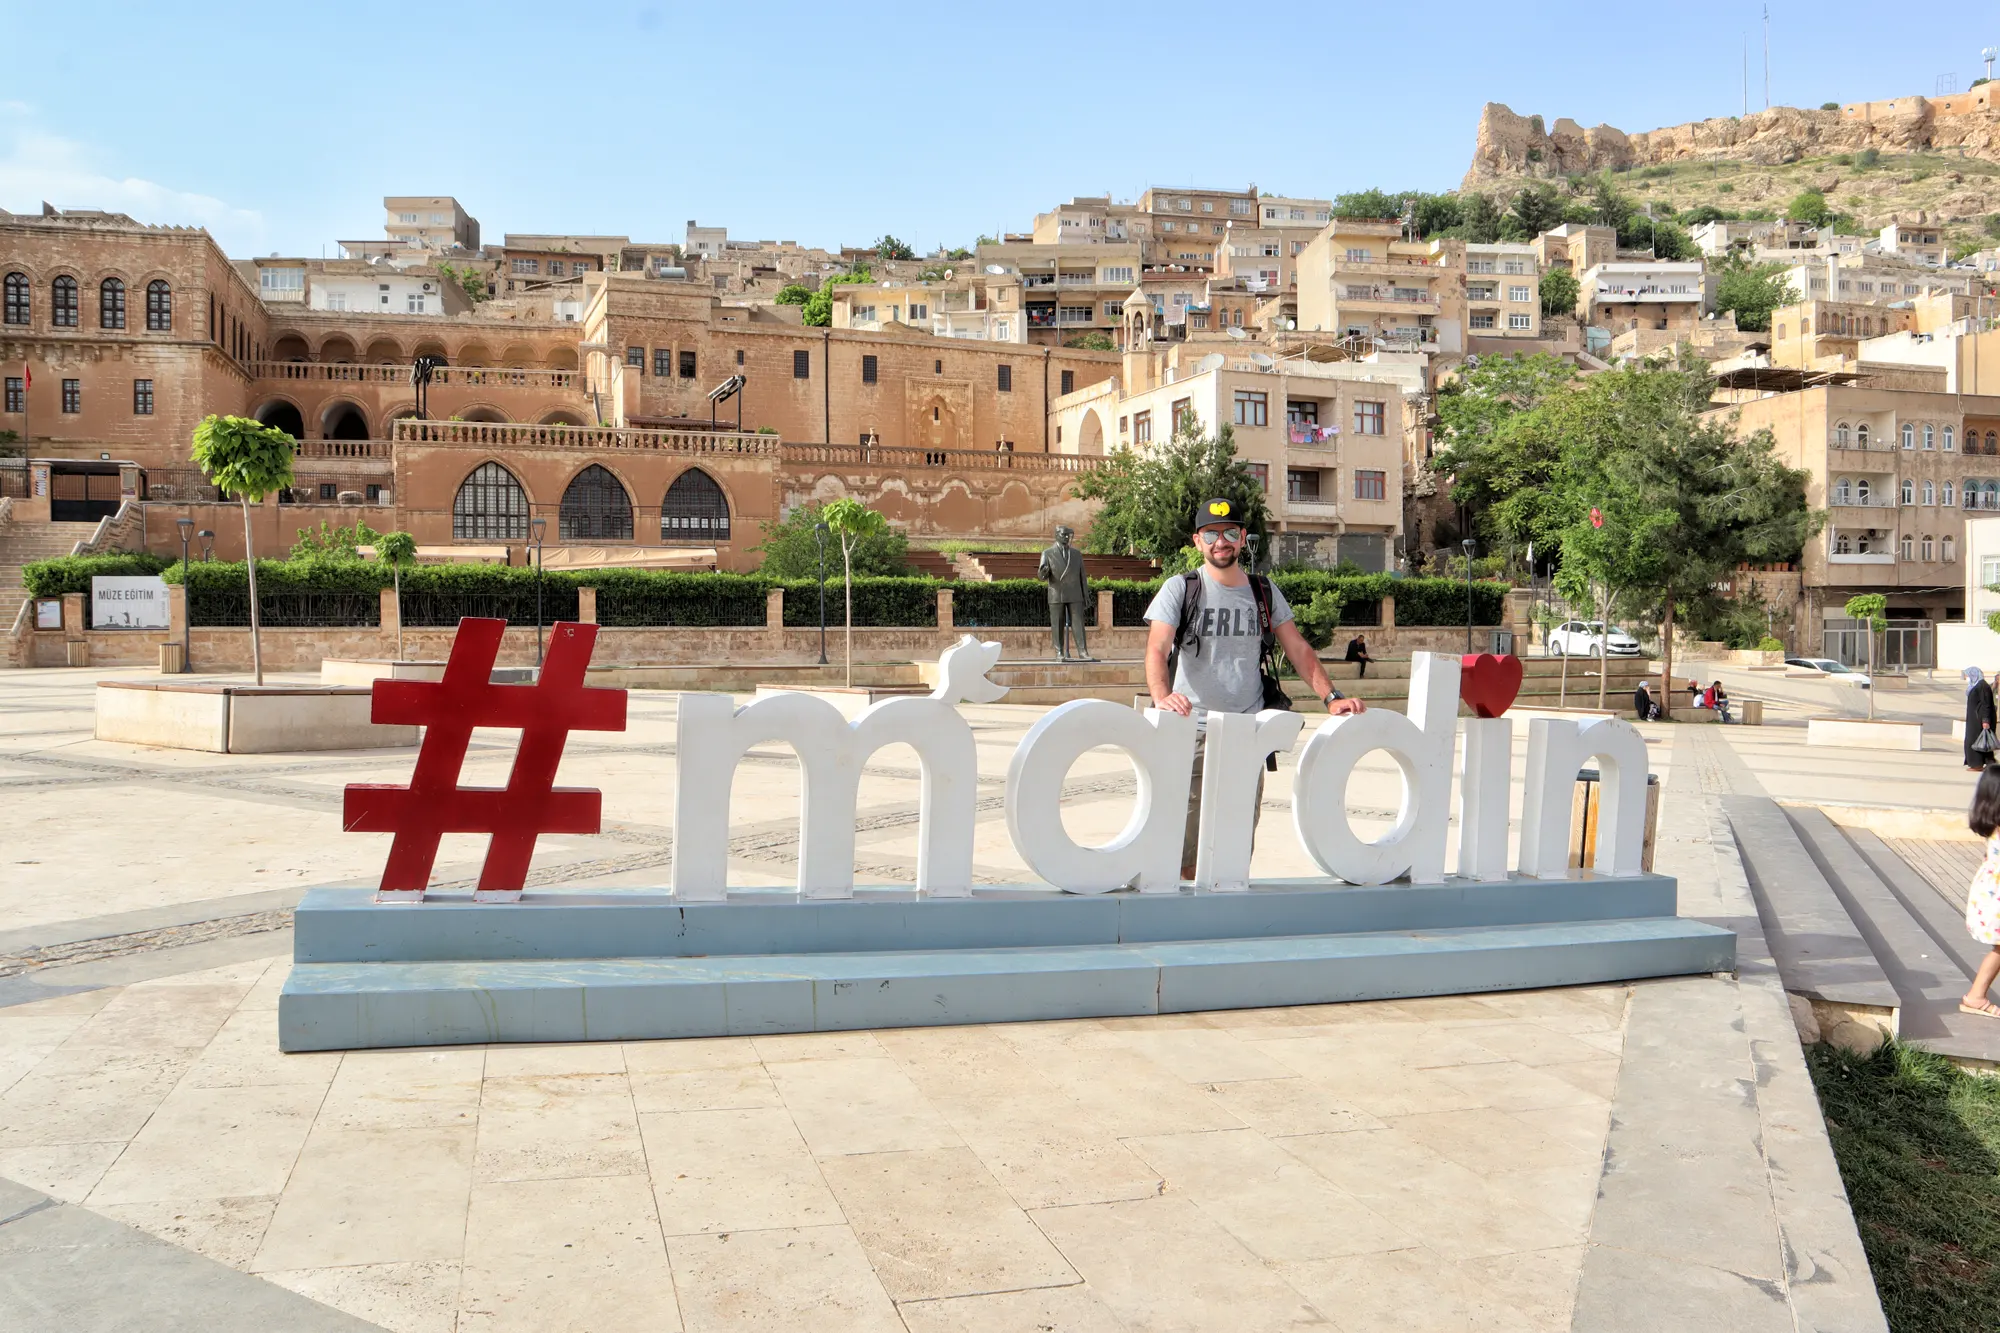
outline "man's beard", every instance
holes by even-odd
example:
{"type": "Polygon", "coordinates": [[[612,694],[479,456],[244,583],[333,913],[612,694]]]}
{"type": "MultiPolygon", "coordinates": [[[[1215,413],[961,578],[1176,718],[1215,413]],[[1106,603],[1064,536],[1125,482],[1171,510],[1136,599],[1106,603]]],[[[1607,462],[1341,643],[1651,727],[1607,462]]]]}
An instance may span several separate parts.
{"type": "Polygon", "coordinates": [[[1219,569],[1226,569],[1236,564],[1238,559],[1238,552],[1233,549],[1224,554],[1211,547],[1205,555],[1206,561],[1212,566],[1219,569]]]}

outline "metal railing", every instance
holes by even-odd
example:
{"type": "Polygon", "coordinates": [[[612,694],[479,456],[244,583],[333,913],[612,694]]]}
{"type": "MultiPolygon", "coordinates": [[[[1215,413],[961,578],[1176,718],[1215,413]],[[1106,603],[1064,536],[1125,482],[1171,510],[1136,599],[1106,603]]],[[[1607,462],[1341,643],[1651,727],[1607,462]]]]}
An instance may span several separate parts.
{"type": "MultiPolygon", "coordinates": [[[[376,593],[333,592],[260,592],[258,600],[260,626],[264,628],[361,628],[380,626],[380,596],[376,593]]],[[[195,588],[188,596],[189,623],[196,627],[246,627],[250,624],[248,592],[195,588]]]]}
{"type": "MultiPolygon", "coordinates": [[[[459,591],[436,593],[403,592],[400,603],[402,622],[406,627],[452,627],[465,617],[504,619],[512,625],[534,625],[537,619],[537,601],[534,587],[496,592],[459,591]]],[[[578,591],[575,585],[550,581],[543,586],[540,618],[545,625],[560,620],[576,621],[579,617],[578,591]]]]}

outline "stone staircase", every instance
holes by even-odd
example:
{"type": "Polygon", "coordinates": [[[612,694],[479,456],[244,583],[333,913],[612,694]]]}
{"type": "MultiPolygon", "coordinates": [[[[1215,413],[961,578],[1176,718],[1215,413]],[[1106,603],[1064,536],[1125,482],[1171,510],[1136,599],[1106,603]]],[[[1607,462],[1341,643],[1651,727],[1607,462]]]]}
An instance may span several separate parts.
{"type": "Polygon", "coordinates": [[[71,554],[77,543],[91,539],[99,526],[96,522],[24,522],[9,516],[0,516],[0,633],[11,629],[27,596],[22,581],[22,567],[27,564],[71,554]]]}
{"type": "Polygon", "coordinates": [[[1964,883],[1954,875],[1946,882],[1915,867],[1883,837],[1864,827],[1837,823],[1817,808],[1782,806],[1766,797],[1725,797],[1724,808],[1736,838],[1784,989],[1797,1007],[1809,1005],[1823,1037],[1844,1044],[1872,1045],[1875,1028],[1978,1070],[2000,1069],[2000,1020],[1959,1013],[1957,1006],[1985,949],[1970,938],[1964,924],[1964,883]]]}

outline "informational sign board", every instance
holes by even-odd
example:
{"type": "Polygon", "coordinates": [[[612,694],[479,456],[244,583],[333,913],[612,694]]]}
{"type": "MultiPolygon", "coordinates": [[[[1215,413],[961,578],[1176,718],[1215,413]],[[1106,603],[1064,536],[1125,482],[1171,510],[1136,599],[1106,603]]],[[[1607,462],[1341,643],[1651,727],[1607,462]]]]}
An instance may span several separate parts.
{"type": "Polygon", "coordinates": [[[62,628],[61,600],[51,598],[38,600],[35,605],[36,622],[35,627],[41,630],[58,630],[62,628]]]}
{"type": "Polygon", "coordinates": [[[90,627],[94,629],[160,630],[169,628],[171,621],[167,586],[158,576],[94,576],[92,580],[92,605],[90,627]]]}

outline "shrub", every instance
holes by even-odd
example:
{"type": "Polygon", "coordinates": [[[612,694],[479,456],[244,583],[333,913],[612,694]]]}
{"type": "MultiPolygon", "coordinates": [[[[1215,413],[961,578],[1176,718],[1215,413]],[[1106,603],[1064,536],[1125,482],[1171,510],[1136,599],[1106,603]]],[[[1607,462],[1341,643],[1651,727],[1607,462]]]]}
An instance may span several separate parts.
{"type": "Polygon", "coordinates": [[[160,574],[169,562],[161,558],[144,554],[108,554],[64,557],[30,563],[22,568],[23,587],[31,598],[49,598],[71,593],[89,594],[91,588],[91,578],[97,576],[142,576],[160,574]]]}
{"type": "Polygon", "coordinates": [[[1782,641],[1768,634],[1760,639],[1755,646],[1757,651],[1769,652],[1776,651],[1780,652],[1784,651],[1785,646],[1782,641]]]}
{"type": "Polygon", "coordinates": [[[1855,167],[1862,169],[1874,168],[1880,162],[1880,153],[1878,149],[1871,147],[1859,151],[1855,156],[1855,167]]]}
{"type": "MultiPolygon", "coordinates": [[[[949,585],[934,579],[855,576],[852,587],[854,625],[864,627],[920,627],[936,625],[936,591],[949,585]]],[[[819,624],[817,580],[773,580],[771,585],[785,589],[784,624],[794,628],[815,627],[819,624]]],[[[843,587],[838,577],[827,580],[827,623],[830,628],[843,623],[843,587]]]]}
{"type": "Polygon", "coordinates": [[[1316,650],[1325,650],[1331,646],[1336,631],[1341,623],[1344,601],[1343,593],[1338,588],[1322,588],[1314,593],[1310,601],[1302,607],[1295,608],[1295,617],[1302,634],[1316,650]]]}

